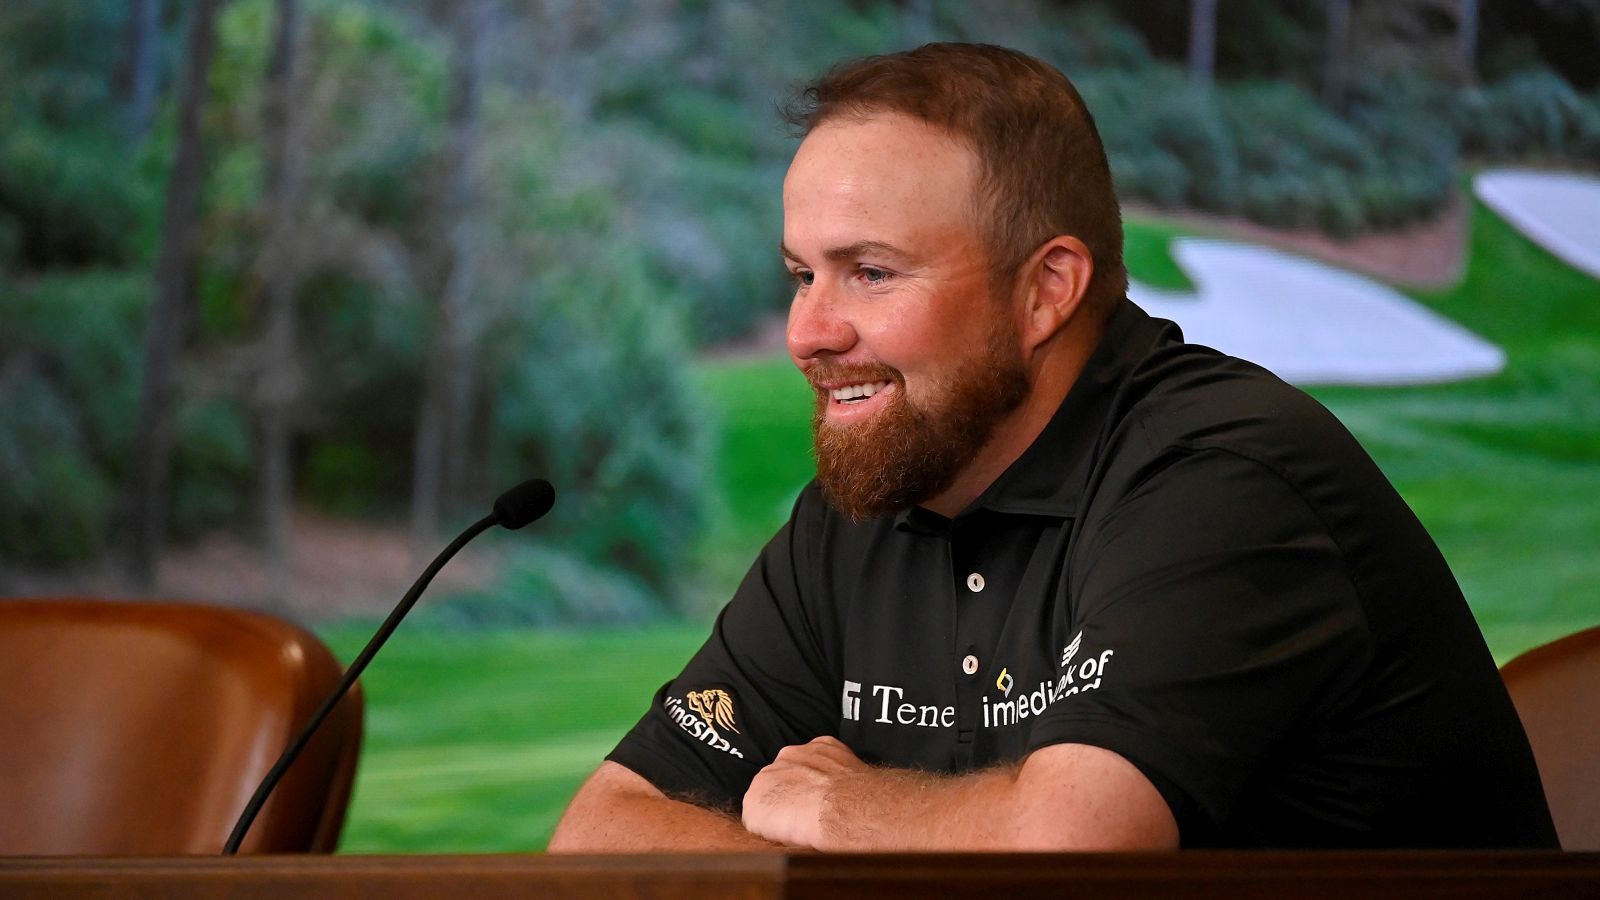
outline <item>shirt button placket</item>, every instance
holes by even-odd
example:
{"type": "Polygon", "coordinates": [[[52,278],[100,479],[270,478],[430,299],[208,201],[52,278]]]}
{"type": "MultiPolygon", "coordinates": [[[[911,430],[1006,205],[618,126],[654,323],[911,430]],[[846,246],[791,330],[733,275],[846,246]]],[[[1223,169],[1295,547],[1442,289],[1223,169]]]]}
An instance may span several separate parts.
{"type": "MultiPolygon", "coordinates": [[[[969,653],[961,660],[961,667],[964,674],[971,677],[976,674],[979,668],[979,661],[976,655],[969,653]]],[[[982,591],[985,583],[982,575],[977,572],[972,572],[966,578],[966,587],[974,594],[982,591]]]]}

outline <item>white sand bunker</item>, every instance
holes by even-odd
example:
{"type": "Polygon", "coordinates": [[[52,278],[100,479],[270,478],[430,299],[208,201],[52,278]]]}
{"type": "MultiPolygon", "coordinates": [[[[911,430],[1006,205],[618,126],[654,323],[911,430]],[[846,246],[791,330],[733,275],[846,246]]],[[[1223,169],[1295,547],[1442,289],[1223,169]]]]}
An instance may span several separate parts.
{"type": "Polygon", "coordinates": [[[1575,268],[1600,278],[1600,178],[1581,174],[1502,169],[1481,173],[1474,180],[1474,190],[1481,199],[1504,219],[1530,239],[1575,268]]]}
{"type": "Polygon", "coordinates": [[[1150,313],[1179,323],[1187,339],[1260,364],[1292,383],[1382,385],[1441,382],[1491,375],[1505,367],[1505,354],[1497,347],[1379,282],[1271,249],[1216,240],[1184,238],[1173,241],[1172,254],[1196,286],[1196,293],[1168,291],[1133,282],[1129,296],[1150,313]]]}

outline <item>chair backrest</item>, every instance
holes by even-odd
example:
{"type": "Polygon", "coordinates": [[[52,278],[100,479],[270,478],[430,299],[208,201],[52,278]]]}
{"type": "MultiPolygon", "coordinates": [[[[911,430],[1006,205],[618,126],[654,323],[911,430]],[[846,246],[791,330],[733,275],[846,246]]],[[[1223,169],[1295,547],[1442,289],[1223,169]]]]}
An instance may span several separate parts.
{"type": "MultiPolygon", "coordinates": [[[[340,666],[320,640],[297,626],[259,613],[203,605],[54,599],[0,601],[0,855],[161,855],[218,853],[261,778],[342,675],[340,666]]],[[[362,697],[352,689],[297,761],[256,820],[240,852],[332,852],[342,828],[362,732],[362,697]]]]}
{"type": "Polygon", "coordinates": [[[1535,648],[1511,660],[1500,671],[1530,740],[1562,847],[1568,850],[1600,850],[1600,625],[1535,648]]]}

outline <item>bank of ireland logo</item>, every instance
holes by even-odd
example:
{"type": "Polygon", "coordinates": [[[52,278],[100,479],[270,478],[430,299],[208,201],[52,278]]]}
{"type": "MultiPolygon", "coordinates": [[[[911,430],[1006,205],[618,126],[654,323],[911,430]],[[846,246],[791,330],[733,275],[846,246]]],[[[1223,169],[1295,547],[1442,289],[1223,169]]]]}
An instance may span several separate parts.
{"type": "Polygon", "coordinates": [[[1083,691],[1097,689],[1115,651],[1109,648],[1102,651],[1098,657],[1091,655],[1075,662],[1075,657],[1080,648],[1083,635],[1081,630],[1064,648],[1060,659],[1059,670],[1060,675],[1057,690],[1063,697],[1083,691]]]}
{"type": "Polygon", "coordinates": [[[732,698],[724,689],[709,689],[702,691],[688,691],[685,696],[691,710],[697,714],[708,725],[736,733],[740,733],[734,722],[734,708],[732,698]]]}
{"type": "Polygon", "coordinates": [[[1074,656],[1080,647],[1082,638],[1082,630],[1069,642],[1063,650],[1058,668],[1066,669],[1070,664],[1074,656]]]}

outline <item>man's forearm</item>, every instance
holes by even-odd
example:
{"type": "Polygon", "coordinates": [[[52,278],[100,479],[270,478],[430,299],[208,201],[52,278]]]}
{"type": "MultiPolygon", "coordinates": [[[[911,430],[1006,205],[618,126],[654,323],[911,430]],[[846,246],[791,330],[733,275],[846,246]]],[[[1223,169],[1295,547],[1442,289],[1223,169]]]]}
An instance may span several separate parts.
{"type": "Polygon", "coordinates": [[[774,849],[778,846],[747,831],[736,817],[666,797],[633,772],[608,762],[580,789],[558,825],[549,845],[549,852],[650,852],[691,851],[706,852],[774,849]]]}
{"type": "Polygon", "coordinates": [[[1036,751],[1024,763],[952,776],[867,766],[837,739],[825,738],[786,748],[757,775],[745,797],[743,820],[748,831],[780,842],[830,851],[1149,849],[1177,847],[1177,827],[1162,797],[1135,768],[1120,756],[1094,747],[1063,745],[1036,751]]]}
{"type": "Polygon", "coordinates": [[[1007,766],[953,776],[898,769],[878,769],[857,779],[849,779],[833,793],[823,823],[834,850],[1007,851],[1064,849],[1056,833],[1030,829],[1031,817],[1025,814],[1017,796],[1018,766],[1007,766]]]}

